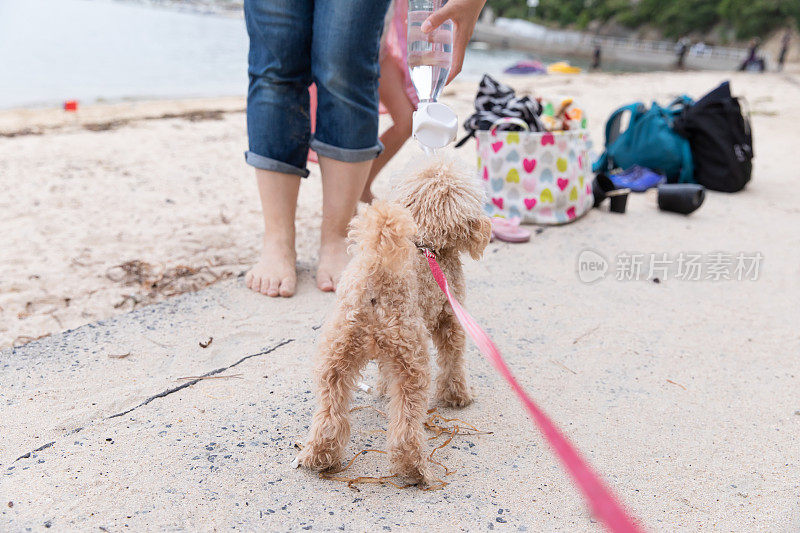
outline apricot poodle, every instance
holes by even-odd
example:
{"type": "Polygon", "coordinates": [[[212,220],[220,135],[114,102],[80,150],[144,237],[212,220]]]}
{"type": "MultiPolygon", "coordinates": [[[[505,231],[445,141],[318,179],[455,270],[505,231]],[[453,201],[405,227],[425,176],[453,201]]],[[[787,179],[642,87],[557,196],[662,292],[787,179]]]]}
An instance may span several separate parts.
{"type": "Polygon", "coordinates": [[[335,470],[340,467],[345,447],[350,435],[350,401],[360,373],[370,359],[378,362],[383,390],[389,398],[388,444],[393,473],[418,482],[429,482],[433,479],[424,451],[423,421],[427,412],[430,380],[429,338],[437,350],[438,373],[435,397],[446,406],[462,407],[473,401],[467,382],[464,359],[465,335],[444,295],[436,284],[420,248],[433,250],[457,298],[463,302],[465,291],[460,254],[465,251],[475,260],[480,258],[490,238],[491,223],[483,211],[483,193],[480,184],[467,172],[456,170],[451,163],[438,162],[397,185],[392,202],[377,201],[353,221],[350,237],[353,242],[353,258],[343,274],[337,290],[337,306],[324,328],[316,377],[318,403],[307,442],[298,457],[299,464],[317,470],[335,470]]]}

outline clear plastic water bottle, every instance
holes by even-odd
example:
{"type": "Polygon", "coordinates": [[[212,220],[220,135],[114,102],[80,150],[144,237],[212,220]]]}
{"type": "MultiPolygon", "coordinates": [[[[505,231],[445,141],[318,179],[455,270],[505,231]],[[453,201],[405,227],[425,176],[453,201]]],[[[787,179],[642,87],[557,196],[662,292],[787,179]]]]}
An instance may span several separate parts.
{"type": "Polygon", "coordinates": [[[408,20],[408,65],[411,78],[419,98],[420,103],[413,117],[412,134],[427,154],[432,155],[436,149],[442,148],[454,140],[458,129],[457,115],[446,105],[437,102],[447,80],[452,65],[453,27],[452,21],[448,20],[430,33],[423,33],[421,27],[425,20],[434,12],[446,4],[447,0],[409,0],[408,20]]]}
{"type": "Polygon", "coordinates": [[[421,27],[424,21],[434,12],[446,4],[447,0],[409,0],[409,4],[407,24],[408,30],[408,62],[411,78],[421,102],[433,102],[437,100],[445,84],[451,68],[453,40],[452,21],[448,20],[429,34],[422,33],[421,27]]]}

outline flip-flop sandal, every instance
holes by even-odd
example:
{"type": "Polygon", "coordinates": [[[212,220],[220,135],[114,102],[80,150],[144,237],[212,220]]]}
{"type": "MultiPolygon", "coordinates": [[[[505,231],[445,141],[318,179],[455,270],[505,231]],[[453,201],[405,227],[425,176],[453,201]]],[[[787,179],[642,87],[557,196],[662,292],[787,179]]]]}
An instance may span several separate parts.
{"type": "Polygon", "coordinates": [[[509,219],[496,217],[491,219],[492,223],[492,240],[496,239],[504,242],[513,243],[521,243],[528,242],[531,237],[531,232],[525,229],[520,227],[520,219],[516,217],[509,219]]]}

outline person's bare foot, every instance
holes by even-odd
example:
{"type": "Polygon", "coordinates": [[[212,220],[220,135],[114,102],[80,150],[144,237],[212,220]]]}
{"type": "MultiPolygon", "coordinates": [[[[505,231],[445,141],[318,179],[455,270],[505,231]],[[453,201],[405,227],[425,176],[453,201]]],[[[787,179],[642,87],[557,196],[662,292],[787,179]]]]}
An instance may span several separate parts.
{"type": "Polygon", "coordinates": [[[344,237],[328,239],[321,245],[319,255],[319,264],[317,272],[317,284],[319,289],[325,292],[334,292],[338,284],[341,274],[347,265],[350,259],[347,249],[347,241],[344,237]]]}
{"type": "Polygon", "coordinates": [[[296,253],[293,245],[277,239],[272,239],[264,237],[262,252],[258,261],[247,273],[245,277],[246,286],[252,290],[273,297],[289,297],[294,295],[296,287],[296,253]]]}

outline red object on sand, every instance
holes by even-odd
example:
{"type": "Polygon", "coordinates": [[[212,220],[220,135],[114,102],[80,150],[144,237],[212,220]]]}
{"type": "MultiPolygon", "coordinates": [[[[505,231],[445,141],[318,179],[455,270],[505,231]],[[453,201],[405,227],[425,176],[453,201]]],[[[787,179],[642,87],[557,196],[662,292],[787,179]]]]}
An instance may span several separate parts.
{"type": "Polygon", "coordinates": [[[64,102],[64,110],[74,112],[78,110],[78,102],[75,100],[69,100],[64,102]]]}

